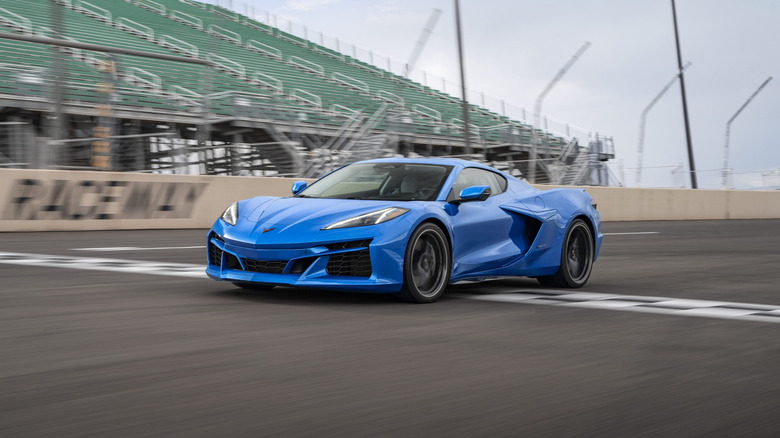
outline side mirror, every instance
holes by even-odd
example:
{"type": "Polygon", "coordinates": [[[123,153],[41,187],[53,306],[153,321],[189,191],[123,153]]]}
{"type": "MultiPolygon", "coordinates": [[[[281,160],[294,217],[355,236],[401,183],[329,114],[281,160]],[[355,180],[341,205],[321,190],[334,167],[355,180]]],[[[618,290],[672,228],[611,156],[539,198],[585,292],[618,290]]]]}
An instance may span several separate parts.
{"type": "Polygon", "coordinates": [[[483,186],[473,186],[465,188],[460,192],[459,197],[455,202],[456,203],[475,201],[483,201],[489,198],[491,194],[491,190],[489,186],[481,185],[483,186]]]}
{"type": "Polygon", "coordinates": [[[292,193],[294,196],[301,192],[302,191],[307,187],[307,183],[306,182],[301,180],[302,181],[297,181],[293,183],[292,188],[292,193]]]}

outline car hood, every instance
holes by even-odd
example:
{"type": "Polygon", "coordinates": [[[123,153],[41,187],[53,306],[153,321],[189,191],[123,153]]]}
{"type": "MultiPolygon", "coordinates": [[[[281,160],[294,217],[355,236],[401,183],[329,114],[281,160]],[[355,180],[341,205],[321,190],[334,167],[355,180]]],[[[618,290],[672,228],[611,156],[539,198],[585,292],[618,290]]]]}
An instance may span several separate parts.
{"type": "Polygon", "coordinates": [[[241,217],[233,231],[243,235],[243,240],[253,242],[262,235],[262,241],[267,243],[283,241],[295,242],[308,240],[312,237],[309,233],[318,232],[327,225],[362,214],[393,206],[403,207],[409,203],[403,202],[336,199],[300,198],[291,197],[289,198],[256,198],[243,201],[240,205],[241,217]]]}

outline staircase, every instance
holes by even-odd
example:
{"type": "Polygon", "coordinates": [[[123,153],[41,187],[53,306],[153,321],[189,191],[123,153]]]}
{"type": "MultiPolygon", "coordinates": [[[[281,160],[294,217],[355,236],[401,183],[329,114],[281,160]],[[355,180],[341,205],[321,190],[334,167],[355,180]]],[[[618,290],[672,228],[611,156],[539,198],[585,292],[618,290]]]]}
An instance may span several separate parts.
{"type": "Polygon", "coordinates": [[[394,142],[389,134],[370,134],[380,123],[384,123],[387,116],[389,105],[385,103],[373,114],[368,118],[359,115],[346,121],[336,134],[321,148],[310,154],[313,159],[303,173],[304,178],[317,178],[335,169],[351,162],[378,157],[391,154],[395,152],[394,142]]]}

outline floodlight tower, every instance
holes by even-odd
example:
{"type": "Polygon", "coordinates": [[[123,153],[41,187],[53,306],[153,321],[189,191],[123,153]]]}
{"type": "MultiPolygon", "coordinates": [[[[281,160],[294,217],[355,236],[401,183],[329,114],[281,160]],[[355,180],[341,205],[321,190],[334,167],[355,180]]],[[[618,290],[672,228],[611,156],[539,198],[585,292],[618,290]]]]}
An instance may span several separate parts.
{"type": "MultiPolygon", "coordinates": [[[[636,187],[641,186],[641,176],[643,160],[643,154],[646,116],[648,112],[658,101],[672,85],[676,82],[679,77],[679,73],[677,73],[654,98],[643,111],[641,115],[640,128],[640,132],[638,150],[636,181],[636,187]]],[[[683,67],[683,72],[692,64],[689,62],[683,67]]]]}
{"type": "Polygon", "coordinates": [[[536,182],[536,171],[537,153],[536,149],[538,140],[538,136],[537,132],[541,127],[541,115],[542,103],[544,99],[549,92],[573,65],[578,60],[591,44],[588,40],[585,42],[561,69],[536,99],[534,111],[534,121],[532,133],[531,154],[531,162],[529,168],[529,180],[532,184],[536,182]]]}
{"type": "Polygon", "coordinates": [[[435,8],[432,12],[411,54],[405,66],[405,77],[408,77],[414,67],[432,32],[442,12],[442,9],[435,8]]]}
{"type": "Polygon", "coordinates": [[[722,176],[722,188],[726,190],[729,170],[729,151],[730,129],[731,124],[743,110],[753,99],[773,78],[770,76],[763,82],[728,121],[726,125],[726,130],[724,152],[724,166],[722,176]]]}

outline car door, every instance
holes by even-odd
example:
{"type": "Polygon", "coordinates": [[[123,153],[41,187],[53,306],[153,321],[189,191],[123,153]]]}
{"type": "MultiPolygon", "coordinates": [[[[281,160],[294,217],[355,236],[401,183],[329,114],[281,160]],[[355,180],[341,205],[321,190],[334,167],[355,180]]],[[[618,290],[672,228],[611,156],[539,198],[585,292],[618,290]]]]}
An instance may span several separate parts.
{"type": "Polygon", "coordinates": [[[457,199],[462,189],[474,186],[490,186],[492,195],[485,200],[450,204],[453,228],[453,277],[461,277],[473,273],[478,273],[501,267],[521,254],[521,249],[510,239],[510,233],[514,224],[513,216],[499,207],[503,204],[507,204],[506,181],[502,175],[480,168],[464,168],[459,174],[448,197],[448,202],[457,199]]]}

